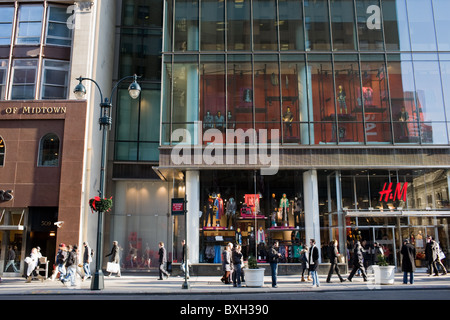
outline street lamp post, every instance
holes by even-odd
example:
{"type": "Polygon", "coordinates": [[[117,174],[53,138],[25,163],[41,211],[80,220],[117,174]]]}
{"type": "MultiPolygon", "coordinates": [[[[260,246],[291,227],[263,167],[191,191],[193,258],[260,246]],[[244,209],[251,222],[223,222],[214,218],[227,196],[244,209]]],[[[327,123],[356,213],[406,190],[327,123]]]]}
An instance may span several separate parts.
{"type": "MultiPolygon", "coordinates": [[[[101,101],[100,105],[101,113],[99,120],[100,130],[102,130],[102,142],[101,161],[99,193],[101,200],[104,196],[105,174],[107,143],[107,135],[112,123],[111,112],[112,104],[111,102],[113,94],[121,82],[128,79],[133,78],[133,81],[128,88],[131,99],[136,99],[140,96],[141,88],[137,82],[138,76],[134,75],[132,76],[127,76],[119,80],[112,89],[110,99],[104,98],[100,87],[96,81],[90,78],[78,77],[79,83],[75,88],[74,93],[77,99],[84,99],[86,94],[86,90],[82,82],[86,80],[92,81],[97,87],[100,93],[101,101]]],[[[103,216],[104,212],[98,212],[97,246],[96,253],[96,268],[91,281],[91,290],[100,290],[104,289],[104,276],[102,271],[103,241],[103,216]]]]}

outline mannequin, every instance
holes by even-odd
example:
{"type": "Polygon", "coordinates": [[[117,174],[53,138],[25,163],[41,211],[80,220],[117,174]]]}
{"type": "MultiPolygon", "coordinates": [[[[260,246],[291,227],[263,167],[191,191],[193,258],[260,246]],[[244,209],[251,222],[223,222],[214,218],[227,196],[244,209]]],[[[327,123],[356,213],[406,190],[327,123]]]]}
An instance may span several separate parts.
{"type": "Polygon", "coordinates": [[[271,226],[274,227],[277,225],[276,222],[277,211],[278,207],[276,198],[275,194],[272,194],[271,205],[271,213],[272,211],[271,220],[271,226]]]}
{"type": "Polygon", "coordinates": [[[214,119],[215,123],[215,128],[221,131],[223,131],[224,127],[224,122],[225,124],[224,118],[220,111],[218,111],[217,114],[214,119]]]}
{"type": "Polygon", "coordinates": [[[220,220],[223,215],[224,211],[223,200],[221,197],[220,193],[219,193],[214,201],[214,206],[217,207],[216,218],[218,220],[220,220]]]}
{"type": "Polygon", "coordinates": [[[228,229],[230,225],[230,220],[231,222],[231,230],[235,229],[234,228],[235,222],[235,216],[237,207],[234,198],[231,197],[228,201],[226,205],[227,226],[228,229]]]}
{"type": "Polygon", "coordinates": [[[227,128],[230,129],[235,129],[235,125],[234,118],[231,111],[228,111],[227,116],[227,128]]]}
{"type": "Polygon", "coordinates": [[[281,198],[279,207],[281,211],[282,215],[283,223],[284,221],[284,226],[287,227],[288,215],[289,205],[289,201],[287,198],[285,193],[284,192],[282,199],[281,198]]]}
{"type": "Polygon", "coordinates": [[[204,129],[208,129],[213,128],[213,124],[214,120],[213,116],[210,113],[210,111],[207,111],[203,121],[203,127],[204,129]]]}
{"type": "Polygon", "coordinates": [[[289,106],[288,106],[286,111],[283,115],[283,121],[285,125],[284,132],[285,136],[287,136],[286,134],[286,130],[290,131],[289,132],[289,136],[292,137],[292,127],[293,115],[289,106]]]}
{"type": "Polygon", "coordinates": [[[258,244],[263,243],[263,244],[267,243],[265,241],[265,233],[262,227],[260,226],[258,231],[257,234],[257,242],[258,244]]]}
{"type": "Polygon", "coordinates": [[[242,245],[242,238],[241,229],[239,228],[238,227],[235,235],[236,239],[236,243],[240,245],[242,245]]]}
{"type": "Polygon", "coordinates": [[[409,136],[409,131],[407,121],[409,120],[409,116],[404,106],[403,107],[402,105],[401,110],[398,115],[398,120],[400,124],[401,134],[402,136],[407,137],[409,136]]]}
{"type": "Polygon", "coordinates": [[[213,211],[214,201],[211,195],[210,194],[206,208],[206,213],[205,222],[205,226],[212,226],[213,224],[213,211]],[[207,222],[210,220],[210,223],[207,222]]]}
{"type": "Polygon", "coordinates": [[[302,206],[301,194],[298,198],[297,195],[294,199],[294,224],[296,228],[299,228],[300,226],[300,215],[302,210],[303,204],[302,206]]]}
{"type": "Polygon", "coordinates": [[[345,114],[347,114],[346,95],[345,91],[341,85],[339,85],[338,89],[337,98],[339,105],[341,115],[343,112],[343,107],[345,111],[345,114]]]}

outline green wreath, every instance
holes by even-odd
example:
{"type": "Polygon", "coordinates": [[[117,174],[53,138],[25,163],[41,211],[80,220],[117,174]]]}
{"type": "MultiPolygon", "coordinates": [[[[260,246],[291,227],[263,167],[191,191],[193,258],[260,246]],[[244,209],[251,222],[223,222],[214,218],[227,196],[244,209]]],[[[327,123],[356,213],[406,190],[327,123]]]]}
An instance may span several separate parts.
{"type": "Polygon", "coordinates": [[[89,200],[89,204],[92,212],[96,211],[97,212],[109,212],[111,209],[113,205],[112,197],[108,199],[107,198],[101,199],[100,197],[96,197],[89,200]]]}

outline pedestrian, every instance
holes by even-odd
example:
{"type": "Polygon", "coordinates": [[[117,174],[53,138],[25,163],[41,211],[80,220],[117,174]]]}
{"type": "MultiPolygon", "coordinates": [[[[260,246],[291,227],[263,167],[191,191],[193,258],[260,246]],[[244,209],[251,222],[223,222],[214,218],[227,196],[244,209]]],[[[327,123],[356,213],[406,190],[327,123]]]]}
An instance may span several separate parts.
{"type": "Polygon", "coordinates": [[[335,271],[340,280],[340,282],[344,282],[345,280],[340,274],[339,268],[338,265],[338,259],[340,255],[338,251],[338,242],[339,241],[335,240],[330,243],[329,250],[329,255],[330,263],[331,263],[326,282],[329,283],[331,282],[331,278],[333,271],[335,271]]]}
{"type": "Polygon", "coordinates": [[[59,280],[62,280],[65,276],[66,275],[65,262],[67,258],[68,254],[66,245],[64,243],[60,243],[58,251],[55,259],[56,265],[56,270],[53,274],[52,276],[52,280],[55,280],[56,277],[59,272],[59,280]]]}
{"type": "MultiPolygon", "coordinates": [[[[26,283],[30,283],[32,279],[32,275],[35,274],[35,270],[37,265],[38,253],[36,248],[32,248],[30,255],[24,259],[27,264],[27,272],[26,283]]],[[[39,274],[38,277],[40,278],[39,274]]]]}
{"type": "Polygon", "coordinates": [[[166,250],[163,242],[159,242],[159,279],[157,280],[163,280],[163,273],[166,277],[166,279],[168,279],[170,275],[166,270],[167,260],[166,250]]]}
{"type": "Polygon", "coordinates": [[[279,242],[275,241],[269,251],[268,256],[270,264],[272,280],[272,287],[277,288],[277,280],[278,264],[281,257],[281,254],[278,252],[279,248],[279,242]]]}
{"type": "Polygon", "coordinates": [[[433,252],[432,245],[433,247],[432,237],[429,235],[428,234],[426,239],[425,254],[425,260],[427,264],[427,272],[429,276],[431,276],[433,272],[434,267],[433,260],[433,252]]]}
{"type": "Polygon", "coordinates": [[[92,261],[92,254],[91,256],[92,251],[90,247],[89,246],[88,242],[83,242],[84,251],[83,252],[83,265],[84,275],[83,280],[87,278],[88,279],[92,278],[91,277],[90,264],[92,261]]]}
{"type": "Polygon", "coordinates": [[[18,248],[15,246],[10,246],[9,245],[7,258],[8,262],[4,270],[6,273],[10,265],[11,266],[12,266],[14,272],[19,272],[15,265],[16,252],[14,251],[18,248]]]}
{"type": "Polygon", "coordinates": [[[188,255],[189,253],[188,248],[186,244],[186,242],[184,239],[181,241],[182,247],[182,253],[181,264],[181,268],[185,277],[188,279],[189,279],[189,262],[188,255]]]}
{"type": "Polygon", "coordinates": [[[308,259],[309,263],[309,270],[311,274],[312,280],[312,287],[316,286],[317,287],[321,286],[320,285],[319,279],[318,277],[317,270],[319,263],[319,253],[318,249],[316,245],[315,239],[310,239],[310,247],[308,259]]]}
{"type": "Polygon", "coordinates": [[[221,279],[221,281],[225,284],[230,284],[232,283],[231,279],[231,275],[233,270],[232,255],[232,251],[233,245],[232,243],[228,243],[228,244],[225,248],[225,249],[222,253],[222,267],[223,275],[221,279]]]}
{"type": "Polygon", "coordinates": [[[306,243],[301,252],[300,258],[302,263],[302,273],[301,282],[309,281],[313,281],[312,280],[310,277],[309,265],[308,260],[309,253],[308,244],[307,246],[306,243]],[[305,272],[307,272],[307,278],[305,281],[305,272]]]}
{"type": "Polygon", "coordinates": [[[441,255],[442,251],[440,247],[438,242],[433,239],[432,238],[431,244],[432,242],[432,250],[433,264],[435,275],[436,276],[440,275],[439,274],[438,266],[440,266],[442,269],[442,275],[446,275],[447,273],[447,271],[441,260],[441,255]]]}
{"type": "Polygon", "coordinates": [[[353,268],[347,280],[351,282],[353,277],[357,271],[360,271],[363,277],[364,281],[368,281],[366,273],[364,269],[363,260],[363,256],[364,250],[361,245],[360,241],[357,241],[354,249],[353,256],[353,268]]]}
{"type": "Polygon", "coordinates": [[[68,255],[65,264],[66,272],[66,276],[60,281],[64,284],[70,281],[70,286],[75,286],[76,273],[77,261],[77,246],[68,245],[68,255]]]}
{"type": "MultiPolygon", "coordinates": [[[[116,277],[120,277],[121,276],[120,265],[120,249],[118,243],[118,241],[113,241],[113,246],[110,253],[104,257],[107,257],[111,256],[110,261],[110,262],[115,263],[118,265],[117,273],[116,277]]],[[[114,272],[109,272],[111,273],[107,276],[112,276],[112,273],[114,272]]]]}
{"type": "Polygon", "coordinates": [[[243,255],[241,251],[241,245],[237,244],[235,248],[232,253],[233,273],[232,279],[233,281],[233,286],[236,287],[241,287],[241,269],[243,262],[243,255]]]}
{"type": "Polygon", "coordinates": [[[374,242],[374,264],[377,265],[380,257],[384,257],[384,252],[382,248],[381,247],[378,242],[374,242]]]}
{"type": "Polygon", "coordinates": [[[405,239],[402,246],[401,250],[402,258],[402,271],[404,272],[403,281],[404,284],[407,284],[408,272],[410,275],[410,284],[413,284],[414,280],[415,263],[416,251],[415,247],[408,241],[410,240],[405,239]]]}

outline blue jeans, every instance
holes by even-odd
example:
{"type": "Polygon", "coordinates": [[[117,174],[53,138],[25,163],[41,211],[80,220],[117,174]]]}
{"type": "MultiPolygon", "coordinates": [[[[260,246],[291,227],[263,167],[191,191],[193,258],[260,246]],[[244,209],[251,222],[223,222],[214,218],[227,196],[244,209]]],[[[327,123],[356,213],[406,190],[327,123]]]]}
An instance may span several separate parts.
{"type": "Polygon", "coordinates": [[[234,286],[239,285],[240,287],[241,283],[241,264],[234,264],[234,270],[232,276],[233,284],[234,286]]]}
{"type": "Polygon", "coordinates": [[[91,277],[90,264],[88,263],[83,263],[83,268],[85,275],[85,277],[91,277]]]}
{"type": "Polygon", "coordinates": [[[270,263],[271,270],[272,282],[272,286],[276,286],[277,284],[277,277],[278,263],[270,263]]]}
{"type": "Polygon", "coordinates": [[[76,265],[72,265],[67,268],[67,273],[64,279],[64,281],[66,281],[70,280],[70,284],[73,286],[75,285],[76,269],[76,265]]]}
{"type": "Polygon", "coordinates": [[[57,270],[60,274],[60,280],[64,279],[64,278],[66,275],[66,270],[64,264],[65,263],[60,263],[59,265],[58,263],[57,270]]]}
{"type": "Polygon", "coordinates": [[[312,281],[313,281],[312,285],[314,286],[316,285],[317,287],[320,286],[319,279],[317,273],[317,271],[311,271],[310,274],[311,272],[312,281]]]}
{"type": "Polygon", "coordinates": [[[11,264],[11,267],[12,265],[13,271],[17,273],[18,271],[18,270],[15,265],[15,261],[13,260],[9,260],[5,268],[5,273],[11,264]]]}
{"type": "Polygon", "coordinates": [[[404,272],[403,279],[403,283],[406,284],[407,284],[408,277],[408,273],[410,274],[410,284],[413,284],[414,280],[414,277],[413,272],[408,272],[404,272]]]}

